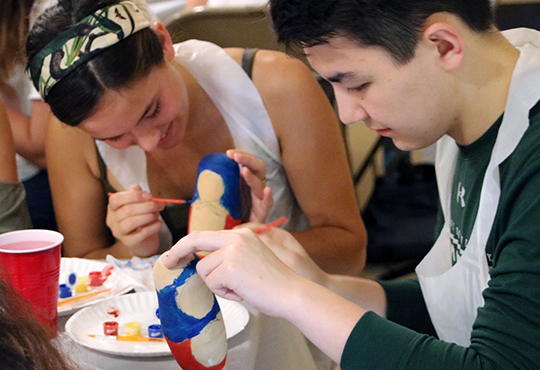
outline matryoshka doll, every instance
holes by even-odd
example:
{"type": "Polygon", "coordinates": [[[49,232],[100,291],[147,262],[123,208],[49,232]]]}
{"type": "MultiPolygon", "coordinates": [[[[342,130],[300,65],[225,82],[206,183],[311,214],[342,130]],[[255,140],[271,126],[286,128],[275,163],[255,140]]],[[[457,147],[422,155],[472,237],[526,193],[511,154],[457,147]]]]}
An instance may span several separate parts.
{"type": "Polygon", "coordinates": [[[197,230],[218,230],[229,229],[241,223],[240,178],[240,173],[238,164],[222,153],[211,153],[203,158],[199,164],[196,189],[190,208],[190,212],[188,233],[197,230]]]}
{"type": "MultiPolygon", "coordinates": [[[[172,269],[165,268],[161,262],[167,253],[166,251],[156,262],[153,272],[155,285],[158,297],[161,323],[165,338],[176,360],[183,370],[219,370],[226,369],[227,341],[223,318],[216,298],[196,272],[196,265],[201,257],[196,255],[190,256],[181,261],[172,269]]],[[[204,157],[199,164],[196,191],[190,209],[189,232],[196,230],[218,230],[230,228],[240,223],[241,213],[240,188],[240,173],[238,164],[221,153],[213,153],[204,157]]]]}

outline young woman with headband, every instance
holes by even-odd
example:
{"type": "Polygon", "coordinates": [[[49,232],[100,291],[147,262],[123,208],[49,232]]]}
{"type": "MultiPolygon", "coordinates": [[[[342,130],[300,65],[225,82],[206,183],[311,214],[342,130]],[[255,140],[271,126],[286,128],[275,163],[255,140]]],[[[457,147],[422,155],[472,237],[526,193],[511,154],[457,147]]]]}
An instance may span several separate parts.
{"type": "Polygon", "coordinates": [[[311,73],[301,62],[274,51],[261,50],[254,54],[239,48],[223,49],[207,42],[192,40],[174,46],[163,24],[149,21],[150,17],[132,2],[81,0],[60,2],[39,16],[27,39],[28,71],[35,85],[61,124],[51,126],[47,149],[54,203],[60,230],[65,236],[65,256],[104,258],[108,253],[118,257],[150,256],[164,251],[185,234],[188,206],[176,210],[148,200],[152,197],[191,199],[194,192],[198,162],[209,152],[226,152],[242,166],[243,177],[251,188],[252,204],[251,220],[265,222],[287,215],[289,221],[286,225],[319,265],[330,272],[356,273],[364,266],[366,236],[356,203],[345,151],[334,111],[311,73]]]}

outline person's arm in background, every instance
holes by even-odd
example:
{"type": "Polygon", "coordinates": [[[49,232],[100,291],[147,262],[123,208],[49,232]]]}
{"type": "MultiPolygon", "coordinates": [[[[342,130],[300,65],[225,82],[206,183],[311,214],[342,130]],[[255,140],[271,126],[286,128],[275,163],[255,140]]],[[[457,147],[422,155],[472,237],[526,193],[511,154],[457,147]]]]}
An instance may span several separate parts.
{"type": "Polygon", "coordinates": [[[187,0],[185,7],[185,9],[189,9],[194,8],[200,6],[204,6],[207,4],[207,0],[187,0]]]}
{"type": "Polygon", "coordinates": [[[46,168],[45,151],[45,145],[46,133],[48,121],[53,117],[47,104],[40,99],[32,100],[32,115],[28,116],[21,112],[19,108],[20,103],[17,94],[13,88],[7,84],[0,82],[0,89],[4,98],[9,100],[5,101],[6,111],[11,129],[16,152],[17,153],[31,162],[43,168],[46,168]]]}
{"type": "Polygon", "coordinates": [[[0,96],[0,233],[20,229],[31,228],[31,223],[25,201],[25,195],[23,186],[18,180],[15,156],[15,148],[5,107],[2,99],[0,96]]]}
{"type": "Polygon", "coordinates": [[[14,182],[18,181],[15,156],[15,147],[11,133],[9,121],[3,101],[0,95],[0,173],[0,182],[14,182]]]}
{"type": "MultiPolygon", "coordinates": [[[[357,274],[365,265],[367,236],[357,203],[346,151],[336,115],[327,97],[309,69],[300,61],[277,51],[260,50],[255,59],[253,70],[253,82],[259,91],[267,109],[280,145],[282,162],[287,174],[287,178],[298,202],[309,223],[309,230],[292,233],[316,263],[326,272],[345,274],[357,274]]],[[[238,61],[241,57],[242,49],[228,49],[228,53],[238,61]]]]}
{"type": "Polygon", "coordinates": [[[25,39],[29,25],[29,17],[33,4],[38,2],[27,0],[7,0],[0,3],[0,26],[2,34],[2,39],[0,43],[0,90],[11,127],[12,135],[15,146],[16,153],[33,163],[43,168],[46,166],[44,145],[47,127],[46,122],[50,119],[51,115],[49,108],[40,98],[38,93],[34,90],[29,96],[22,96],[30,91],[25,87],[32,85],[24,74],[25,56],[25,39]],[[26,103],[32,102],[31,114],[27,109],[26,103]]]}
{"type": "Polygon", "coordinates": [[[29,117],[18,111],[11,109],[7,110],[15,145],[15,149],[18,154],[35,164],[46,169],[45,144],[46,132],[49,120],[53,117],[47,104],[40,100],[32,100],[32,115],[29,117]]]}

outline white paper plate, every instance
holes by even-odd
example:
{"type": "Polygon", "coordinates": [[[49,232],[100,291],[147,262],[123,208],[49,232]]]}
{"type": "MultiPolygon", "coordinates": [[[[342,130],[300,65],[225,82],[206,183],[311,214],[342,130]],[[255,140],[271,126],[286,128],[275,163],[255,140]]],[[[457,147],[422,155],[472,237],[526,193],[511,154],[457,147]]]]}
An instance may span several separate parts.
{"type": "MultiPolygon", "coordinates": [[[[103,334],[103,323],[107,321],[117,321],[119,325],[119,335],[123,335],[123,327],[130,322],[141,322],[142,336],[148,336],[147,327],[152,324],[160,324],[159,320],[155,314],[158,305],[156,292],[142,292],[119,296],[105,302],[99,303],[83,309],[73,315],[66,323],[66,333],[76,342],[86,347],[106,353],[124,356],[143,357],[150,357],[172,355],[166,342],[131,342],[113,341],[89,337],[89,334],[103,334]],[[119,310],[120,315],[116,318],[105,311],[110,304],[119,310]]],[[[218,297],[218,301],[223,315],[227,336],[230,338],[242,331],[249,321],[249,313],[246,308],[237,302],[225,300],[218,297]]]]}
{"type": "MultiPolygon", "coordinates": [[[[71,272],[76,273],[78,277],[88,276],[89,273],[93,271],[102,271],[108,264],[102,261],[96,260],[77,258],[62,258],[61,261],[59,284],[66,283],[68,276],[71,272]]],[[[98,303],[127,292],[132,288],[128,287],[115,294],[111,294],[110,292],[71,303],[58,307],[58,315],[63,316],[71,314],[84,307],[98,303]]],[[[101,287],[95,287],[95,290],[100,290],[112,288],[114,281],[114,276],[110,276],[101,287]]],[[[77,293],[73,292],[73,297],[87,293],[77,293]]],[[[60,298],[59,302],[63,300],[60,298]]]]}

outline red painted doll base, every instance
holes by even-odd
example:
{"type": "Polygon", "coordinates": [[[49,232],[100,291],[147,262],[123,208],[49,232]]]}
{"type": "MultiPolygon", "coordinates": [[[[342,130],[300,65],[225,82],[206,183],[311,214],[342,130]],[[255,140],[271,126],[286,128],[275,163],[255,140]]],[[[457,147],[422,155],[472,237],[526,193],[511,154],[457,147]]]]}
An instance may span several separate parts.
{"type": "Polygon", "coordinates": [[[187,339],[187,340],[181,343],[176,343],[166,339],[170,349],[175,359],[180,366],[184,370],[221,370],[225,367],[226,361],[226,357],[220,364],[209,367],[207,367],[202,364],[193,356],[191,348],[191,339],[187,339]]]}

